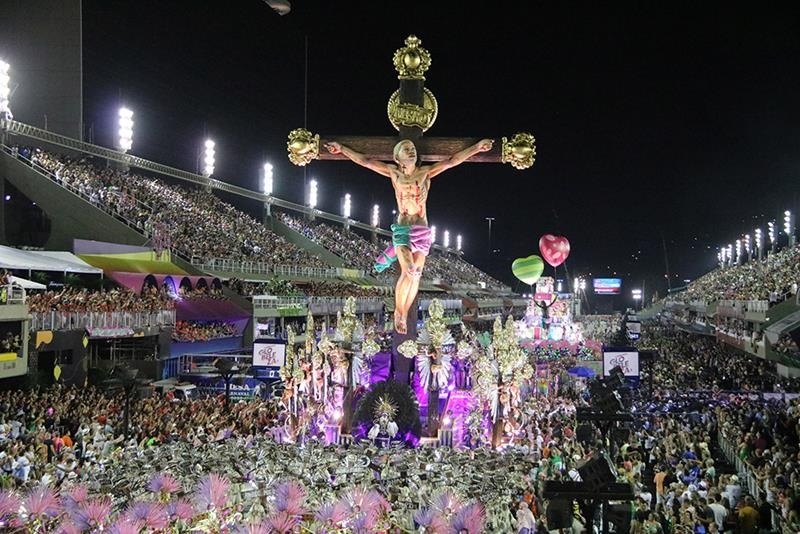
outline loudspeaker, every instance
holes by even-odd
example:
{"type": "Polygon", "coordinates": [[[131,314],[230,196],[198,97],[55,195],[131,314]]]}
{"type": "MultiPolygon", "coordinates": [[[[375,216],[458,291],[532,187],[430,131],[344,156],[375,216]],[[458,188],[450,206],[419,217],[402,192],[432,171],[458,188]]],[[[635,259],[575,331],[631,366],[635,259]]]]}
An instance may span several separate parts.
{"type": "Polygon", "coordinates": [[[572,508],[573,504],[571,500],[561,499],[549,500],[546,511],[547,530],[551,530],[566,529],[571,527],[573,517],[572,508]]]}
{"type": "Polygon", "coordinates": [[[583,483],[589,491],[593,492],[598,491],[604,487],[616,481],[617,474],[616,470],[608,456],[604,454],[595,453],[593,457],[585,463],[577,468],[583,483]]]}
{"type": "Polygon", "coordinates": [[[618,534],[629,534],[631,529],[632,511],[631,504],[622,504],[604,505],[604,517],[610,524],[614,526],[614,531],[618,534]]]}

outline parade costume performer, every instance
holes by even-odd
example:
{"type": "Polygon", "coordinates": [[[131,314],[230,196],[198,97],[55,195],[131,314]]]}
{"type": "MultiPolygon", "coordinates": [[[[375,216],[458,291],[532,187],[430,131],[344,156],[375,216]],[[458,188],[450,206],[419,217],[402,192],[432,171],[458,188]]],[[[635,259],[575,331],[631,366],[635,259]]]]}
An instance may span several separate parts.
{"type": "Polygon", "coordinates": [[[401,272],[396,285],[395,296],[394,327],[398,334],[407,334],[407,314],[416,297],[422,272],[431,243],[431,236],[427,217],[426,204],[432,178],[444,171],[462,163],[477,153],[491,150],[494,141],[490,139],[484,139],[444,160],[426,166],[417,166],[418,156],[413,141],[406,139],[395,144],[393,154],[394,160],[393,164],[370,158],[336,142],[326,143],[326,148],[333,154],[342,154],[352,161],[391,179],[396,197],[398,212],[397,223],[392,225],[393,244],[376,259],[376,271],[381,272],[388,268],[394,261],[399,261],[401,272]]]}

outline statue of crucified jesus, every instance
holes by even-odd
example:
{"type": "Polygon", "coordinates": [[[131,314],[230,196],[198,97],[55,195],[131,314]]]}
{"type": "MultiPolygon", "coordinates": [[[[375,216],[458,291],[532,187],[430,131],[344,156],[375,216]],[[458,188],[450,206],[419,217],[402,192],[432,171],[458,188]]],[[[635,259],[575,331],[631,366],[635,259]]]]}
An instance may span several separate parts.
{"type": "Polygon", "coordinates": [[[396,285],[395,296],[394,325],[396,333],[407,334],[407,317],[409,309],[416,297],[422,272],[431,244],[431,233],[428,223],[426,205],[432,178],[444,171],[464,162],[477,153],[491,151],[494,140],[484,139],[454,154],[448,158],[430,165],[417,166],[418,158],[416,147],[413,141],[406,139],[396,143],[393,152],[394,164],[370,158],[337,142],[329,142],[325,146],[331,154],[342,154],[355,163],[390,178],[395,192],[398,211],[397,222],[391,225],[393,246],[384,251],[375,263],[375,271],[382,272],[395,261],[399,261],[401,272],[396,285]]]}

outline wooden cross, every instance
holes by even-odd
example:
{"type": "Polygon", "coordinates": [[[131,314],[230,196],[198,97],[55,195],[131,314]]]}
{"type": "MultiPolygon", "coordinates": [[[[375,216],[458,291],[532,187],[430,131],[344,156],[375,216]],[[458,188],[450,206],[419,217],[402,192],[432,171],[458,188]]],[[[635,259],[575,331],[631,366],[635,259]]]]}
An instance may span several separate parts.
{"type": "MultiPolygon", "coordinates": [[[[432,92],[424,86],[424,74],[430,66],[431,58],[429,52],[420,46],[422,41],[412,34],[405,41],[405,46],[394,53],[393,61],[400,83],[399,89],[390,96],[388,107],[390,123],[398,130],[399,136],[320,136],[302,128],[290,132],[287,145],[290,162],[303,166],[316,159],[325,160],[348,159],[342,154],[332,154],[323,148],[328,142],[336,141],[370,158],[389,162],[394,161],[393,150],[399,140],[411,139],[416,146],[419,162],[434,162],[444,160],[456,153],[478,142],[481,138],[423,137],[423,133],[432,126],[438,113],[438,104],[432,92]]],[[[527,133],[518,133],[509,139],[503,137],[501,143],[495,143],[490,151],[477,153],[466,161],[473,162],[508,163],[518,169],[526,169],[533,165],[536,153],[534,136],[527,133]]],[[[394,379],[407,383],[411,360],[403,357],[393,357],[394,379]]],[[[396,356],[399,344],[408,339],[417,339],[415,315],[407,324],[408,330],[405,335],[395,333],[393,337],[393,351],[396,356]]],[[[416,299],[410,310],[419,309],[416,299]]]]}

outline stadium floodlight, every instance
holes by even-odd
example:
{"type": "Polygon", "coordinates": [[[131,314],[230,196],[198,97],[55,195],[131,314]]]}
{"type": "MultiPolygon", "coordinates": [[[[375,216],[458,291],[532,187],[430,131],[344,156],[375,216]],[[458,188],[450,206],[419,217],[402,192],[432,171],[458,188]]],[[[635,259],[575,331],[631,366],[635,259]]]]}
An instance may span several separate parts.
{"type": "Polygon", "coordinates": [[[263,168],[262,188],[262,192],[268,197],[272,195],[273,191],[274,184],[273,179],[273,166],[269,163],[264,163],[263,168]]]}
{"type": "Polygon", "coordinates": [[[717,253],[717,259],[720,266],[720,267],[724,267],[725,251],[724,247],[720,247],[717,253]]]}
{"type": "Polygon", "coordinates": [[[312,179],[309,183],[308,201],[308,205],[312,210],[317,207],[318,199],[318,183],[316,180],[312,179]]]}
{"type": "Polygon", "coordinates": [[[373,227],[378,228],[379,226],[380,221],[379,210],[379,205],[375,204],[373,207],[372,212],[371,222],[373,227]]]}
{"type": "Polygon", "coordinates": [[[739,238],[735,242],[735,254],[736,252],[735,261],[738,265],[739,264],[741,263],[742,255],[742,242],[739,238]]]}
{"type": "Polygon", "coordinates": [[[121,151],[125,152],[131,149],[132,144],[133,127],[134,123],[132,118],[134,113],[129,109],[125,107],[121,107],[118,112],[118,127],[119,125],[118,133],[119,137],[118,141],[118,145],[121,151]]]}
{"type": "Polygon", "coordinates": [[[764,243],[763,240],[763,236],[761,228],[756,228],[754,231],[755,241],[755,245],[757,252],[757,256],[760,261],[763,257],[763,247],[764,243]]]}
{"type": "Polygon", "coordinates": [[[726,248],[727,252],[727,257],[729,267],[730,266],[732,266],[733,262],[733,245],[729,243],[726,248]]]}
{"type": "Polygon", "coordinates": [[[456,249],[457,251],[461,251],[462,249],[462,236],[461,234],[457,234],[456,239],[456,249]]]}
{"type": "Polygon", "coordinates": [[[751,239],[749,233],[744,236],[743,246],[748,258],[748,261],[752,259],[752,254],[751,256],[752,251],[751,246],[751,239]]]}
{"type": "Polygon", "coordinates": [[[785,210],[784,215],[784,231],[787,235],[788,239],[788,246],[792,248],[795,244],[794,226],[795,228],[794,220],[794,216],[790,210],[785,210]]]}
{"type": "Polygon", "coordinates": [[[435,243],[436,242],[436,238],[437,230],[435,225],[434,225],[430,227],[431,233],[431,243],[435,243]]]}
{"type": "Polygon", "coordinates": [[[641,289],[632,289],[631,291],[632,297],[635,302],[635,304],[634,308],[638,307],[640,308],[640,310],[643,305],[643,293],[641,289]]]}
{"type": "Polygon", "coordinates": [[[266,224],[271,216],[271,206],[273,202],[272,196],[274,183],[273,180],[273,167],[269,162],[263,164],[261,180],[261,188],[263,193],[266,197],[264,201],[264,218],[263,222],[266,224]]]}
{"type": "Polygon", "coordinates": [[[776,235],[775,222],[771,221],[767,223],[768,227],[768,235],[770,243],[770,248],[773,253],[775,251],[776,241],[776,235]]]}
{"type": "Polygon", "coordinates": [[[10,65],[0,58],[0,119],[4,119],[11,120],[12,116],[10,108],[10,74],[9,76],[10,65]]]}
{"type": "Polygon", "coordinates": [[[450,247],[450,234],[448,230],[445,230],[443,236],[443,244],[446,250],[450,247]]]}
{"type": "Polygon", "coordinates": [[[582,292],[583,291],[586,289],[586,279],[585,279],[581,277],[579,280],[579,288],[582,292]]]}
{"type": "Polygon", "coordinates": [[[204,143],[204,156],[203,163],[204,161],[203,174],[205,177],[209,177],[214,174],[215,166],[215,144],[213,140],[207,139],[204,143]]]}
{"type": "Polygon", "coordinates": [[[345,219],[350,219],[351,215],[351,195],[348,193],[346,193],[343,200],[343,212],[342,214],[345,219]]]}

